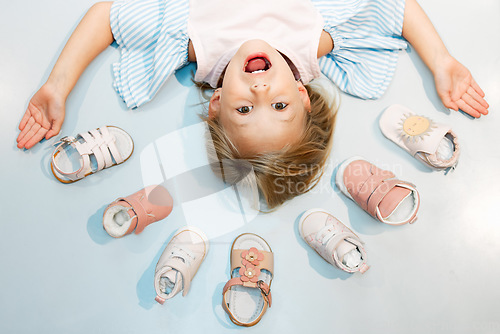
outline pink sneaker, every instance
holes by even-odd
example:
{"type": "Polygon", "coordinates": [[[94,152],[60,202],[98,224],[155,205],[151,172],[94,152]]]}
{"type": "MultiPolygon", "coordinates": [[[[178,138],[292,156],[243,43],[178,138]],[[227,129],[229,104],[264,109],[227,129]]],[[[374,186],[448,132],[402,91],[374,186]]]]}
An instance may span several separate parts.
{"type": "Polygon", "coordinates": [[[113,237],[118,238],[131,233],[135,230],[136,234],[142,233],[145,227],[168,216],[172,210],[173,204],[172,198],[168,191],[163,186],[160,185],[156,186],[149,186],[140,190],[133,194],[123,198],[119,198],[110,204],[103,213],[103,226],[109,235],[113,237]]]}
{"type": "Polygon", "coordinates": [[[354,233],[331,214],[325,210],[321,209],[310,209],[301,216],[299,224],[299,232],[301,236],[306,242],[310,246],[321,256],[328,262],[342,270],[350,273],[359,272],[363,273],[370,268],[367,264],[367,255],[364,248],[364,244],[355,233],[354,233]]]}
{"type": "Polygon", "coordinates": [[[404,181],[398,180],[392,172],[385,170],[379,168],[360,157],[353,157],[342,163],[338,169],[336,176],[336,183],[341,192],[354,201],[363,209],[368,213],[382,222],[391,225],[400,225],[408,223],[412,223],[415,221],[420,202],[420,197],[414,185],[404,181]]]}

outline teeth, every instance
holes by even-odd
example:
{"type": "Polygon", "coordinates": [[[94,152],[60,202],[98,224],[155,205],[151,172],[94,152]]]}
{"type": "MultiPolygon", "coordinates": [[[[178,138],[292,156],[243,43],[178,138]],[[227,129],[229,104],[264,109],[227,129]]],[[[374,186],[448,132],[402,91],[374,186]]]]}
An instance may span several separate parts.
{"type": "Polygon", "coordinates": [[[265,72],[265,70],[258,70],[251,72],[252,73],[258,73],[265,72]]]}

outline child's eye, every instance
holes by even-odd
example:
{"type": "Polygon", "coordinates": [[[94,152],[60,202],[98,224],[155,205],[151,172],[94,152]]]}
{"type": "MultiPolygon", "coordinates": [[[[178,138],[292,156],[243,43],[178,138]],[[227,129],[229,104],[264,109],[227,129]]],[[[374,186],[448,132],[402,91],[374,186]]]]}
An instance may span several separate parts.
{"type": "Polygon", "coordinates": [[[253,108],[252,106],[244,106],[236,109],[239,113],[244,114],[246,114],[250,112],[253,108]]]}
{"type": "Polygon", "coordinates": [[[288,104],[281,102],[277,102],[279,103],[273,103],[272,106],[275,110],[282,110],[286,108],[288,104]]]}

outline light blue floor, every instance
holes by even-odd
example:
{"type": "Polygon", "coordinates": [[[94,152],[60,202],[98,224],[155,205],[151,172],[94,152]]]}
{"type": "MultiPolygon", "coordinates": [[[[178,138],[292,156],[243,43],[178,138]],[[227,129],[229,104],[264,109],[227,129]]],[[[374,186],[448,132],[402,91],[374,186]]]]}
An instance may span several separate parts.
{"type": "Polygon", "coordinates": [[[154,101],[135,111],[127,110],[112,89],[111,64],[119,59],[119,51],[110,47],[91,64],[68,99],[66,119],[60,135],[72,135],[107,124],[119,126],[129,132],[135,141],[135,154],[124,164],[69,185],[59,183],[50,172],[49,161],[55,139],[48,140],[27,151],[16,149],[17,126],[32,94],[44,83],[67,38],[92,1],[3,1],[0,13],[1,46],[0,51],[1,158],[0,235],[0,333],[147,333],[226,333],[238,331],[267,333],[499,333],[500,227],[497,211],[500,203],[499,151],[500,105],[500,3],[496,0],[421,0],[422,4],[453,55],[468,67],[485,92],[491,114],[476,121],[444,108],[436,95],[431,75],[414,52],[402,53],[394,79],[386,94],[377,101],[363,101],[343,94],[332,155],[320,185],[308,194],[296,198],[273,213],[256,215],[239,206],[234,189],[220,187],[210,172],[201,170],[212,185],[190,189],[174,178],[170,183],[176,206],[169,217],[148,227],[142,234],[113,239],[103,231],[101,217],[106,206],[116,198],[136,192],[149,177],[158,177],[144,169],[149,144],[172,139],[181,143],[166,147],[171,158],[162,164],[174,177],[204,164],[204,156],[198,124],[199,97],[189,78],[194,66],[182,70],[164,86],[154,101]],[[361,155],[377,165],[395,171],[400,178],[417,184],[422,200],[418,222],[411,226],[393,227],[379,224],[332,186],[336,165],[352,155],[361,155]],[[272,284],[273,305],[257,326],[243,329],[232,324],[220,306],[222,287],[228,278],[230,242],[242,232],[254,232],[268,241],[275,254],[275,278],[272,284]],[[377,124],[380,113],[393,103],[402,104],[438,122],[450,124],[459,137],[462,153],[457,170],[447,175],[431,172],[382,135],[377,124]],[[330,266],[302,241],[297,231],[298,215],[314,206],[330,210],[365,241],[371,268],[365,275],[348,275],[330,266]],[[157,260],[175,230],[188,223],[209,230],[212,246],[185,299],[179,295],[162,306],[154,301],[153,275],[157,260]]]}

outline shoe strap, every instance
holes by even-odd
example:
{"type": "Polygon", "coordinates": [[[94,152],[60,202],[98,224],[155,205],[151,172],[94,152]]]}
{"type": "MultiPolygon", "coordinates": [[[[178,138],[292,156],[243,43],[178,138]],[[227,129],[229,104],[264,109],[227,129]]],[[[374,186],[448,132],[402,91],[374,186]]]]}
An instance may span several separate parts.
{"type": "MultiPolygon", "coordinates": [[[[109,131],[108,127],[107,126],[103,126],[99,128],[103,143],[102,146],[102,151],[105,152],[109,151],[111,154],[116,163],[117,164],[121,164],[124,160],[119,151],[117,146],[116,145],[116,138],[109,131]]],[[[95,131],[97,130],[92,130],[95,131]]]]}
{"type": "Polygon", "coordinates": [[[197,259],[195,254],[188,248],[182,248],[174,245],[172,249],[171,260],[167,260],[167,265],[170,265],[170,261],[174,261],[174,266],[170,266],[179,271],[183,277],[183,281],[188,281],[184,283],[183,297],[185,296],[189,290],[191,279],[195,275],[196,271],[193,272],[193,267],[197,259]]]}
{"type": "Polygon", "coordinates": [[[78,136],[82,137],[85,142],[80,144],[86,145],[86,150],[93,154],[97,163],[97,170],[92,172],[96,172],[114,165],[113,158],[117,164],[123,163],[123,160],[115,144],[116,138],[111,134],[106,126],[102,126],[102,127],[85,132],[78,133],[78,136]]]}
{"type": "MultiPolygon", "coordinates": [[[[102,138],[95,129],[88,132],[83,132],[78,134],[85,140],[85,144],[94,156],[97,163],[97,172],[103,169],[108,166],[107,160],[111,160],[111,157],[107,151],[107,156],[105,156],[104,152],[100,149],[103,142],[102,138]]],[[[110,167],[113,164],[109,164],[110,167]]]]}
{"type": "Polygon", "coordinates": [[[117,164],[123,163],[123,159],[120,154],[115,142],[115,137],[111,134],[106,126],[86,132],[79,133],[76,138],[71,136],[67,136],[62,138],[56,143],[57,147],[52,154],[52,164],[58,176],[75,181],[80,179],[88,175],[109,167],[114,166],[113,158],[117,164]],[[81,165],[80,169],[74,172],[68,173],[63,172],[55,163],[55,157],[66,145],[70,145],[78,151],[81,157],[81,165]],[[90,159],[90,155],[94,156],[97,163],[97,170],[92,170],[90,159]],[[83,142],[78,141],[78,137],[83,138],[83,142]]]}
{"type": "Polygon", "coordinates": [[[102,126],[102,127],[78,134],[81,136],[92,146],[92,150],[94,153],[98,162],[103,167],[100,169],[110,167],[114,165],[113,158],[117,164],[123,163],[123,159],[116,145],[116,138],[111,134],[106,126],[102,126]]]}
{"type": "Polygon", "coordinates": [[[190,288],[191,278],[190,270],[189,269],[188,265],[179,258],[175,257],[170,260],[166,264],[173,268],[177,270],[182,275],[183,283],[183,296],[185,296],[188,292],[190,288]]]}
{"type": "Polygon", "coordinates": [[[241,326],[251,326],[259,322],[261,318],[267,309],[267,307],[271,307],[272,302],[272,298],[269,285],[261,280],[257,280],[262,270],[268,271],[272,278],[274,266],[274,254],[268,251],[260,250],[252,246],[250,249],[231,249],[231,272],[239,268],[239,272],[240,276],[231,278],[225,285],[223,289],[223,301],[222,306],[228,314],[233,322],[241,326]],[[227,301],[227,295],[231,287],[237,285],[239,285],[251,288],[258,288],[265,302],[264,306],[259,315],[252,323],[242,323],[237,320],[229,309],[227,301]],[[247,276],[247,270],[255,273],[251,276],[247,276]]]}
{"type": "Polygon", "coordinates": [[[142,197],[134,196],[130,196],[126,198],[118,198],[117,201],[124,201],[130,205],[135,213],[137,217],[129,227],[125,234],[128,234],[135,230],[135,234],[141,233],[145,228],[145,227],[154,222],[154,215],[153,217],[147,212],[142,203],[142,197]]]}
{"type": "Polygon", "coordinates": [[[368,197],[365,202],[366,206],[365,210],[371,214],[372,216],[376,216],[376,210],[378,206],[384,197],[396,186],[403,183],[403,182],[397,179],[392,179],[388,180],[383,180],[373,191],[368,197]]]}
{"type": "Polygon", "coordinates": [[[358,189],[354,189],[351,194],[354,200],[360,205],[363,210],[368,211],[368,203],[369,199],[374,192],[383,185],[386,181],[394,178],[395,176],[392,172],[379,169],[374,166],[370,166],[372,167],[370,171],[372,173],[363,183],[358,189]],[[373,168],[376,168],[374,172],[373,168]]]}
{"type": "Polygon", "coordinates": [[[336,233],[333,225],[326,225],[317,232],[315,236],[309,236],[308,239],[311,246],[328,262],[346,271],[351,272],[357,271],[342,264],[341,260],[336,250],[340,243],[344,240],[352,244],[359,249],[363,256],[364,264],[360,267],[359,271],[363,273],[370,267],[366,265],[366,253],[363,246],[364,242],[357,237],[351,230],[336,233]]]}
{"type": "Polygon", "coordinates": [[[246,287],[254,288],[258,288],[267,304],[271,307],[272,302],[272,298],[270,288],[270,286],[261,280],[257,281],[256,283],[248,281],[242,281],[240,277],[234,277],[229,280],[225,285],[222,292],[225,300],[226,293],[232,286],[239,285],[246,287]]]}
{"type": "Polygon", "coordinates": [[[123,163],[123,160],[115,143],[116,140],[114,136],[110,134],[109,129],[105,126],[85,132],[79,133],[79,134],[85,141],[88,148],[94,156],[97,162],[97,171],[114,166],[113,158],[117,164],[123,163]]]}
{"type": "Polygon", "coordinates": [[[223,308],[229,316],[234,323],[240,326],[252,326],[259,322],[263,315],[266,311],[268,307],[271,307],[272,299],[270,288],[266,283],[262,281],[258,281],[257,283],[249,282],[243,282],[240,277],[236,277],[229,280],[224,287],[222,292],[223,296],[222,304],[223,308]],[[255,320],[250,323],[242,323],[238,321],[229,308],[227,300],[227,294],[229,293],[231,286],[239,285],[247,287],[256,288],[260,289],[261,294],[263,297],[265,303],[259,315],[255,320]]]}
{"type": "Polygon", "coordinates": [[[172,289],[170,291],[167,295],[167,299],[170,298],[174,297],[177,293],[183,289],[183,281],[182,274],[177,270],[170,267],[169,268],[169,269],[160,276],[160,280],[166,279],[165,280],[165,285],[172,289]]]}
{"type": "Polygon", "coordinates": [[[250,263],[262,270],[263,269],[267,270],[273,274],[274,270],[274,254],[268,251],[253,249],[257,252],[263,255],[263,258],[260,260],[256,259],[252,262],[248,262],[246,256],[253,250],[252,248],[247,250],[239,249],[233,249],[231,252],[231,273],[235,269],[241,267],[242,265],[245,266],[247,262],[250,263]]]}
{"type": "Polygon", "coordinates": [[[419,203],[420,202],[419,195],[414,185],[408,182],[402,181],[397,179],[393,179],[384,182],[380,187],[375,190],[368,200],[368,208],[367,212],[378,219],[382,222],[389,224],[391,223],[382,217],[379,209],[379,205],[383,198],[396,186],[398,186],[409,189],[416,197],[416,204],[412,215],[405,221],[398,224],[413,223],[416,219],[416,215],[418,211],[419,203]]]}
{"type": "MultiPolygon", "coordinates": [[[[188,265],[179,258],[177,257],[172,257],[165,263],[161,270],[162,272],[166,267],[173,269],[177,271],[181,274],[182,278],[183,290],[183,296],[185,296],[189,290],[191,281],[191,276],[188,265]]],[[[161,304],[165,303],[165,298],[161,297],[162,296],[157,295],[155,300],[161,304]]],[[[163,276],[158,276],[158,279],[162,277],[163,276]]],[[[173,283],[178,285],[178,282],[173,283]]]]}
{"type": "MultiPolygon", "coordinates": [[[[348,238],[353,239],[357,239],[357,238],[353,233],[347,232],[343,232],[332,235],[329,240],[327,240],[323,247],[321,247],[320,251],[322,254],[324,258],[330,259],[332,260],[328,262],[336,262],[335,254],[337,246],[340,245],[338,244],[348,238]]],[[[331,264],[338,265],[337,263],[333,263],[331,264]]]]}
{"type": "MultiPolygon", "coordinates": [[[[324,227],[323,227],[313,236],[316,242],[322,245],[326,245],[330,243],[332,239],[342,239],[350,237],[357,239],[358,238],[351,230],[346,227],[344,231],[339,231],[334,224],[334,219],[332,216],[328,216],[324,227]]],[[[335,244],[339,241],[334,241],[335,244]]]]}
{"type": "Polygon", "coordinates": [[[79,180],[87,175],[92,173],[91,165],[89,155],[93,153],[88,149],[87,144],[78,142],[77,139],[71,136],[65,136],[55,143],[56,146],[52,154],[51,160],[54,171],[61,179],[66,178],[72,181],[79,180]],[[80,162],[81,166],[78,170],[68,173],[65,172],[60,169],[57,164],[55,158],[66,146],[72,146],[80,155],[80,162]]]}

